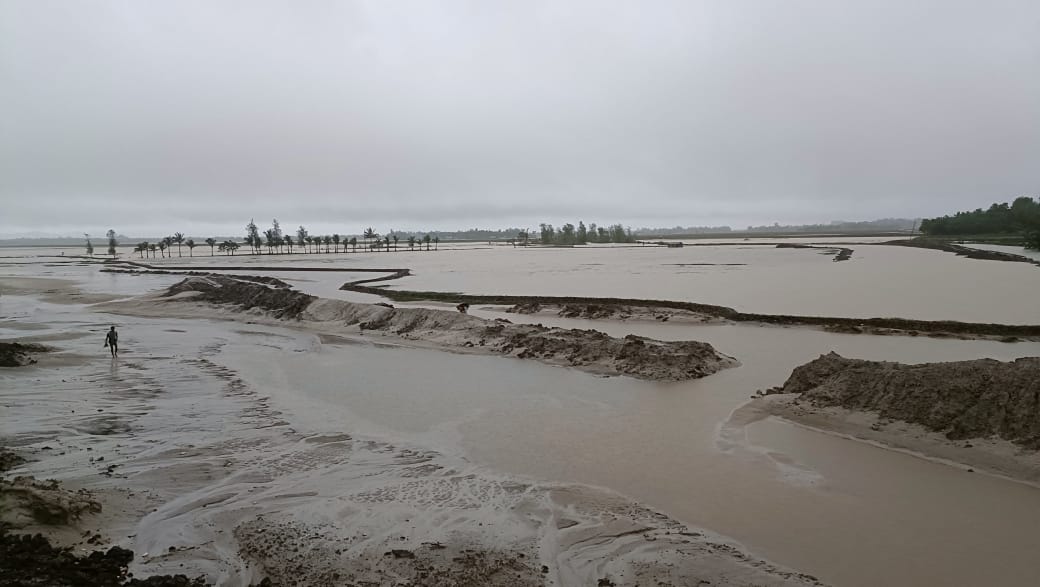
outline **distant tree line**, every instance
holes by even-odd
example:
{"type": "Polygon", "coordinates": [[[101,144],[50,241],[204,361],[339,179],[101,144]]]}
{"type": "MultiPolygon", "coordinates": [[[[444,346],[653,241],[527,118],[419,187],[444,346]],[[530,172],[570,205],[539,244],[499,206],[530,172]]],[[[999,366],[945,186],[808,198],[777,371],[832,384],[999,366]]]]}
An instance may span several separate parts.
{"type": "Polygon", "coordinates": [[[891,231],[912,230],[917,221],[909,218],[886,218],[877,220],[856,222],[844,221],[833,221],[827,224],[783,225],[776,223],[772,225],[752,226],[747,226],[747,232],[784,233],[842,231],[891,231]]]}
{"type": "Polygon", "coordinates": [[[643,227],[637,229],[633,232],[641,237],[652,236],[687,235],[700,234],[716,234],[729,233],[733,229],[729,226],[692,226],[684,227],[679,225],[669,228],[657,228],[643,227]]]}
{"type": "Polygon", "coordinates": [[[986,210],[979,208],[973,211],[958,212],[952,216],[945,216],[922,220],[921,231],[925,234],[937,236],[955,236],[997,234],[1021,234],[1026,240],[1028,247],[1040,249],[1040,199],[1023,196],[1015,199],[1012,203],[993,204],[986,210]]]}
{"type": "MultiPolygon", "coordinates": [[[[608,227],[599,227],[595,223],[591,223],[587,226],[580,220],[577,226],[567,223],[557,230],[553,225],[545,223],[539,225],[541,245],[581,245],[589,243],[624,243],[635,242],[631,229],[627,229],[620,224],[615,224],[608,227]]],[[[522,231],[520,235],[526,243],[528,236],[522,231]]]]}

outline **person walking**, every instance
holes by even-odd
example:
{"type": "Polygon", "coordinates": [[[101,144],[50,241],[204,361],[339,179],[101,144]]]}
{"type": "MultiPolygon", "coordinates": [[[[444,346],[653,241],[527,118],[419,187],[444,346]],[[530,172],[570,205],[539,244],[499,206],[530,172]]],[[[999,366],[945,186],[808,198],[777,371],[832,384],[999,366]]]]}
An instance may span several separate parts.
{"type": "Polygon", "coordinates": [[[105,342],[105,347],[110,348],[111,354],[114,358],[118,353],[118,334],[115,326],[111,326],[110,331],[107,332],[105,342]]]}

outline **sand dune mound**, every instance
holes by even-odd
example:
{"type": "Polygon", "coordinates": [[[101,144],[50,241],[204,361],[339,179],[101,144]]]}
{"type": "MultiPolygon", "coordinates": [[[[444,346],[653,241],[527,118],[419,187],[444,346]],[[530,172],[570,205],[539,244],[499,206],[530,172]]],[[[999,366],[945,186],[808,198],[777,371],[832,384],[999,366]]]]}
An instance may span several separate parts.
{"type": "Polygon", "coordinates": [[[615,338],[594,330],[550,328],[539,325],[518,325],[503,319],[489,320],[454,311],[423,308],[394,308],[386,305],[353,303],[340,300],[323,299],[282,288],[273,288],[262,284],[214,275],[206,277],[190,277],[172,287],[162,296],[171,301],[202,301],[215,304],[236,306],[244,310],[258,309],[273,317],[284,319],[296,319],[329,327],[356,326],[362,330],[436,345],[443,348],[479,351],[534,359],[553,364],[575,367],[594,372],[615,375],[622,374],[650,380],[684,380],[702,377],[738,364],[735,359],[717,353],[710,344],[693,341],[664,342],[630,335],[624,338],[615,338]]]}
{"type": "Polygon", "coordinates": [[[994,436],[1033,449],[1040,448],[1040,357],[1021,358],[1012,362],[1003,362],[991,359],[911,365],[844,358],[832,352],[795,369],[782,387],[772,389],[768,393],[800,393],[800,399],[821,407],[834,406],[855,410],[876,411],[881,417],[918,424],[956,440],[994,436]]]}
{"type": "Polygon", "coordinates": [[[316,297],[290,290],[283,286],[283,282],[274,283],[275,288],[256,282],[256,278],[243,279],[215,276],[193,276],[185,279],[169,288],[163,297],[171,297],[179,294],[192,293],[191,299],[221,304],[233,304],[247,310],[257,308],[265,311],[278,318],[298,318],[301,313],[316,297]]]}

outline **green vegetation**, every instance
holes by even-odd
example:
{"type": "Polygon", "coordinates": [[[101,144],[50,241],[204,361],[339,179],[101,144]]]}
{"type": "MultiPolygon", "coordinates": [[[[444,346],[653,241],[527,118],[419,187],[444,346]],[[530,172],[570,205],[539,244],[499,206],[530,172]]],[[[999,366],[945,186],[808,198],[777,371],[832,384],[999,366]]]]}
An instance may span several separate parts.
{"type": "Polygon", "coordinates": [[[1026,196],[1015,199],[1012,203],[993,204],[987,211],[980,208],[973,211],[958,212],[954,215],[922,220],[921,231],[928,236],[1010,235],[1020,235],[1028,248],[1040,249],[1040,201],[1026,196]]]}
{"type": "MultiPolygon", "coordinates": [[[[625,243],[636,242],[630,229],[624,228],[620,223],[604,228],[592,223],[587,227],[580,220],[577,227],[570,223],[564,224],[558,231],[550,224],[543,223],[539,225],[540,233],[540,242],[544,245],[559,245],[563,246],[580,245],[590,243],[625,243]]],[[[522,231],[517,238],[526,244],[527,240],[526,231],[522,231]]]]}

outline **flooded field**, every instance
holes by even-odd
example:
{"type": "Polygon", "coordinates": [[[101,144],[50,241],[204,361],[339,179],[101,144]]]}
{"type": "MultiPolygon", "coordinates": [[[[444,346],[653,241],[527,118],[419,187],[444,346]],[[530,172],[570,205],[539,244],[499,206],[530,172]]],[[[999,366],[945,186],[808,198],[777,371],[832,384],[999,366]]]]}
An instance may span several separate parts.
{"type": "MultiPolygon", "coordinates": [[[[596,375],[512,358],[460,354],[314,330],[304,325],[104,314],[68,292],[123,298],[170,286],[179,276],[101,273],[97,264],[0,251],[0,339],[37,339],[59,347],[58,364],[0,373],[0,440],[45,455],[22,470],[97,490],[134,492],[124,516],[110,514],[113,540],[145,555],[137,570],[171,572],[183,564],[229,584],[244,584],[270,570],[251,562],[238,550],[256,540],[248,531],[257,515],[321,526],[317,548],[337,544],[346,526],[366,528],[357,552],[402,547],[419,549],[423,540],[448,541],[459,532],[516,553],[535,541],[552,585],[591,584],[608,575],[627,585],[609,559],[672,561],[662,542],[624,543],[604,520],[623,512],[663,542],[668,525],[649,514],[654,511],[776,565],[838,585],[1031,585],[1040,572],[1034,530],[1040,522],[1040,488],[770,418],[748,424],[730,418],[758,390],[781,384],[795,367],[831,350],[848,357],[913,363],[1040,355],[1040,343],[836,334],[805,328],[578,319],[504,313],[502,307],[473,307],[472,315],[671,340],[700,340],[741,361],[741,365],[691,382],[665,383],[596,375]],[[111,322],[124,333],[120,360],[101,355],[102,332],[111,322]],[[592,550],[567,534],[570,522],[598,537],[603,546],[592,550]],[[64,452],[48,458],[42,446],[64,452]]],[[[751,312],[864,317],[881,316],[1027,324],[1040,323],[1032,292],[1040,290],[1040,269],[1025,264],[970,260],[935,251],[855,244],[852,259],[835,263],[825,249],[785,249],[740,241],[711,246],[550,249],[469,246],[428,252],[148,259],[154,266],[243,267],[226,273],[275,276],[312,295],[372,301],[337,289],[344,281],[373,277],[350,268],[411,268],[413,275],[387,284],[408,290],[684,300],[723,305],[751,312]],[[288,267],[343,269],[329,272],[284,271],[288,267]]],[[[780,578],[733,574],[732,565],[722,567],[732,584],[780,584],[780,578]]]]}
{"type": "MultiPolygon", "coordinates": [[[[964,259],[945,252],[876,245],[848,244],[854,251],[849,261],[834,262],[832,249],[778,249],[772,244],[751,244],[739,241],[713,245],[692,241],[693,245],[678,249],[658,247],[514,248],[507,245],[443,247],[441,251],[254,256],[206,256],[137,260],[154,265],[276,267],[287,264],[324,269],[345,268],[410,268],[413,275],[386,284],[394,289],[485,294],[587,296],[691,301],[731,307],[741,311],[774,314],[863,317],[889,317],[1017,324],[1040,324],[1040,311],[1029,302],[1030,292],[1040,291],[1040,271],[1033,265],[964,259]],[[982,298],[977,284],[986,284],[982,298]]],[[[343,282],[372,276],[332,272],[280,272],[276,269],[264,272],[290,281],[304,291],[325,297],[357,298],[337,290],[343,282]]]]}

